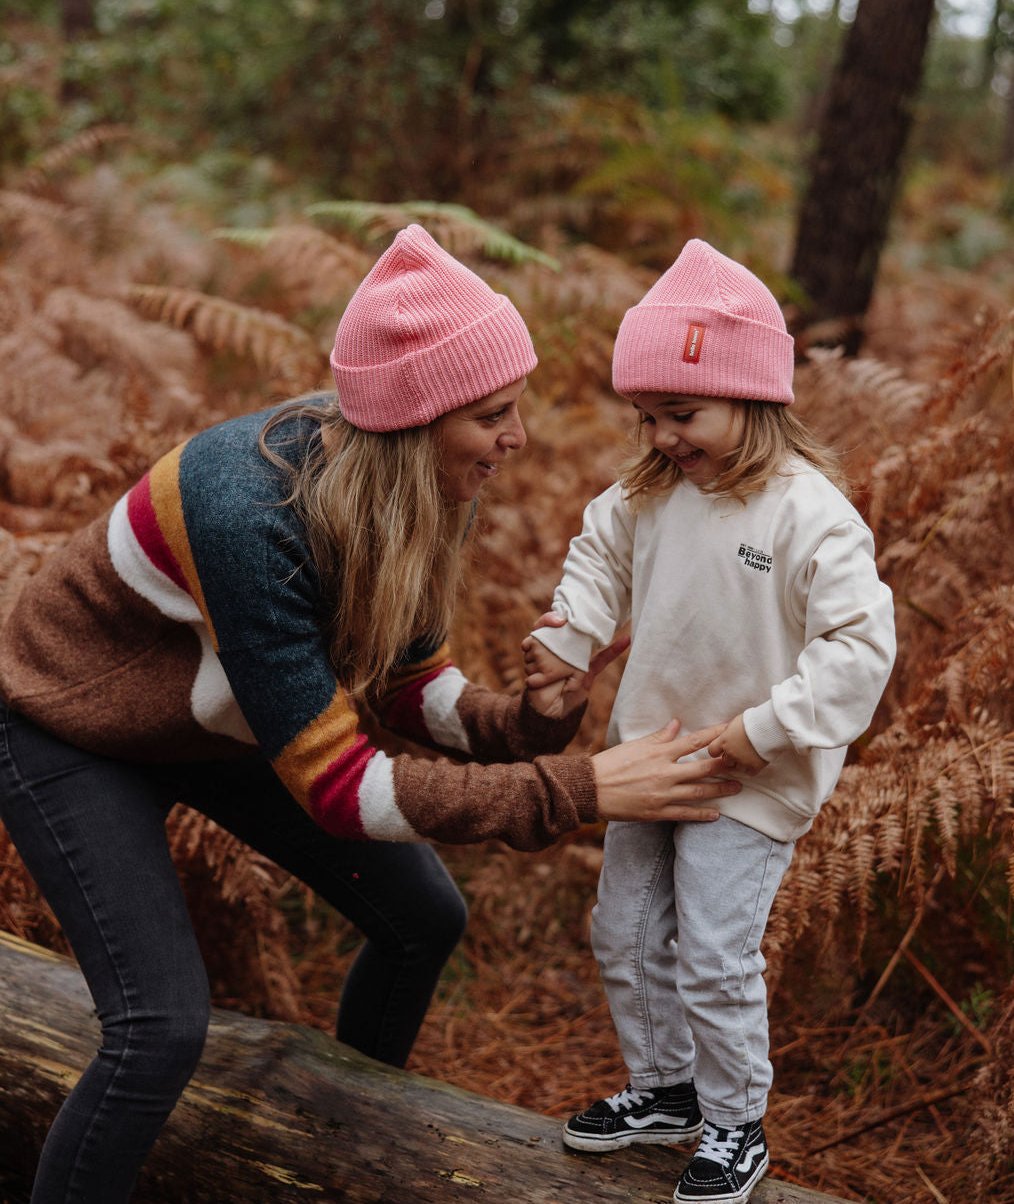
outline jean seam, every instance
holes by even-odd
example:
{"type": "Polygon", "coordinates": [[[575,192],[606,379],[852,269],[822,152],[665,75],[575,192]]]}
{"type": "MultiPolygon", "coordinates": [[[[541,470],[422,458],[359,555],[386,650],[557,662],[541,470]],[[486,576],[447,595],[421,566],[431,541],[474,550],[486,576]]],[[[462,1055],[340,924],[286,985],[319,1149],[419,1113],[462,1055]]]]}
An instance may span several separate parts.
{"type": "Polygon", "coordinates": [[[739,1019],[740,1034],[746,1068],[746,1081],[744,1085],[744,1094],[746,1102],[746,1110],[752,1112],[758,1106],[753,1099],[754,1070],[749,1051],[749,1043],[742,1017],[746,974],[744,963],[746,946],[756,946],[759,952],[765,924],[754,940],[758,924],[758,914],[770,874],[775,842],[771,840],[767,850],[762,871],[755,895],[753,914],[738,955],[739,967],[739,981],[737,1007],[739,1019]]]}
{"type": "Polygon", "coordinates": [[[651,907],[651,902],[655,896],[661,876],[668,858],[664,843],[657,857],[654,869],[643,896],[640,916],[631,960],[637,985],[637,997],[642,1019],[642,1038],[647,1060],[657,1073],[657,1054],[646,980],[644,972],[645,954],[645,938],[651,907]]]}

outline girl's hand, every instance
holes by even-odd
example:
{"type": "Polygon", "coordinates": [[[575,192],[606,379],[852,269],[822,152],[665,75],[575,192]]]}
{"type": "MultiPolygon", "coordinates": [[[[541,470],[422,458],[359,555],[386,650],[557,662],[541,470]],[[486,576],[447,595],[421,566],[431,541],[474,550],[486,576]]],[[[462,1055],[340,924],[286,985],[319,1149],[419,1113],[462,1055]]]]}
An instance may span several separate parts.
{"type": "Polygon", "coordinates": [[[708,745],[708,752],[711,757],[721,758],[723,770],[735,770],[753,776],[769,764],[756,752],[746,733],[742,715],[739,715],[728,724],[717,738],[708,745]]]}
{"type": "Polygon", "coordinates": [[[529,636],[522,643],[523,662],[526,675],[526,686],[531,690],[538,690],[561,680],[573,678],[578,679],[584,676],[582,672],[557,656],[536,638],[529,636]]]}
{"type": "MultiPolygon", "coordinates": [[[[561,718],[586,702],[590,691],[599,673],[627,649],[630,643],[629,636],[620,637],[593,657],[587,671],[582,671],[557,657],[538,641],[529,636],[522,643],[529,700],[540,713],[551,718],[561,718]]],[[[535,623],[535,628],[546,626],[563,627],[567,620],[554,612],[547,612],[535,623]]]]}
{"type": "Polygon", "coordinates": [[[673,720],[662,729],[650,735],[615,746],[592,757],[598,793],[599,816],[605,820],[684,821],[707,821],[719,818],[719,810],[707,805],[707,800],[733,795],[741,789],[740,783],[733,781],[704,781],[723,771],[722,758],[708,758],[680,761],[682,757],[706,747],[720,735],[725,724],[681,736],[679,720],[673,720]]]}

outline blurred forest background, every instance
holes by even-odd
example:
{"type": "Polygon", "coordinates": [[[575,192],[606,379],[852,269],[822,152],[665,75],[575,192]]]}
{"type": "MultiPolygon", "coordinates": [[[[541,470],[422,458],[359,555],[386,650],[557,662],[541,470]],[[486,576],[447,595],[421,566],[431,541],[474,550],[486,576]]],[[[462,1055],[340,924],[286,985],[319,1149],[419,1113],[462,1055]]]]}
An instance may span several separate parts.
{"type": "MultiPolygon", "coordinates": [[[[519,305],[542,357],[528,393],[529,447],[486,494],[455,632],[456,658],[470,676],[495,688],[520,689],[519,641],[546,604],[585,501],[611,481],[631,424],[610,391],[610,348],[620,318],[693,235],[746,262],[774,287],[797,334],[799,411],[842,451],[899,611],[900,659],[883,704],[813,832],[801,842],[766,938],[776,1081],[768,1121],[775,1175],[862,1202],[1014,1202],[1014,702],[1014,549],[1011,364],[1014,335],[1014,3],[995,0],[583,0],[2,0],[0,71],[0,615],[48,554],[134,482],[155,457],[204,425],[327,382],[326,355],[342,306],[398,226],[415,219],[519,305]],[[870,148],[845,130],[851,115],[895,142],[870,148]],[[868,296],[844,295],[860,279],[868,296]]],[[[411,1069],[559,1117],[623,1086],[624,1075],[587,940],[602,833],[589,827],[538,856],[493,846],[442,849],[473,913],[412,1058],[411,1069]]],[[[328,1029],[357,935],[297,884],[195,815],[176,809],[170,829],[219,1005],[328,1029]]],[[[0,927],[59,950],[63,938],[0,829],[0,927]]],[[[574,750],[599,748],[617,675],[613,670],[596,695],[574,750]]]]}

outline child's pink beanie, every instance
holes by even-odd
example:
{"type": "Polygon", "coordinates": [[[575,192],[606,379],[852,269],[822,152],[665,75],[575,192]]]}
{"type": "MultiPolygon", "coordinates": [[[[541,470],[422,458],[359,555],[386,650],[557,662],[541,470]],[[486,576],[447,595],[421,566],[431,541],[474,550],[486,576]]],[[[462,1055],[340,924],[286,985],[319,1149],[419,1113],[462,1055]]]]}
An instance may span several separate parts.
{"type": "Polygon", "coordinates": [[[484,281],[440,247],[420,225],[410,225],[399,232],[354,293],[339,323],[330,362],[337,388],[340,412],[351,424],[368,431],[392,431],[426,424],[443,414],[485,396],[527,375],[538,363],[524,320],[507,297],[494,292],[484,281]]]}
{"type": "Polygon", "coordinates": [[[645,392],[655,392],[750,399],[789,404],[793,401],[792,382],[794,361],[793,344],[776,298],[755,274],[697,238],[687,242],[674,264],[657,281],[638,304],[626,311],[617,336],[613,359],[613,384],[615,391],[626,398],[645,392]]]}

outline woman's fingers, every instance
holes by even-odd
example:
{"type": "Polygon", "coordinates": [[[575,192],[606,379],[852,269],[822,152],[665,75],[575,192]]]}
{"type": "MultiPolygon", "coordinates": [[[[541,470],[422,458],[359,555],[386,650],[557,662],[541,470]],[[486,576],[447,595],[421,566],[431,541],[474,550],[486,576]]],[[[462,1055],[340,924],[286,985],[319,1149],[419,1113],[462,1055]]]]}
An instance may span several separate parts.
{"type": "MultiPolygon", "coordinates": [[[[725,730],[726,724],[719,724],[680,735],[681,727],[679,719],[673,719],[650,737],[672,744],[674,755],[678,759],[707,747],[725,730]]],[[[712,759],[720,762],[720,757],[712,759]]]]}
{"type": "Polygon", "coordinates": [[[742,788],[739,782],[714,778],[723,768],[722,759],[709,757],[680,760],[706,746],[718,735],[724,724],[683,734],[676,719],[654,733],[609,749],[592,757],[595,771],[600,815],[606,819],[637,820],[709,820],[717,818],[719,813],[708,801],[736,794],[742,788]]]}

